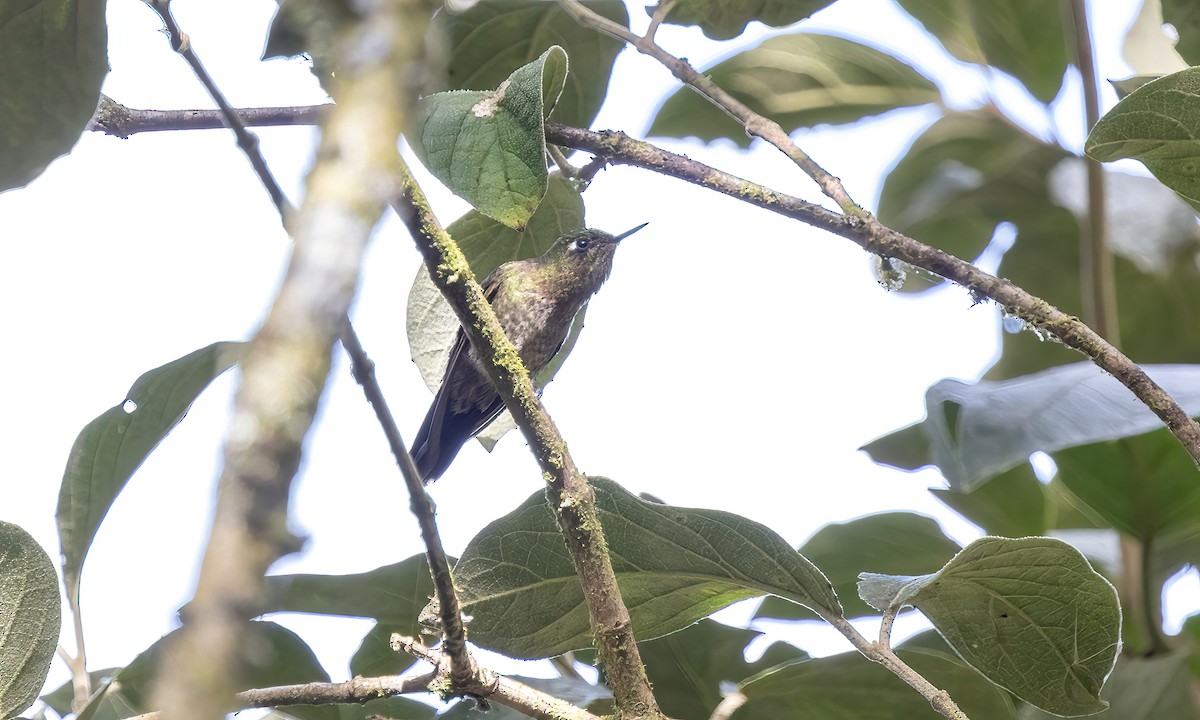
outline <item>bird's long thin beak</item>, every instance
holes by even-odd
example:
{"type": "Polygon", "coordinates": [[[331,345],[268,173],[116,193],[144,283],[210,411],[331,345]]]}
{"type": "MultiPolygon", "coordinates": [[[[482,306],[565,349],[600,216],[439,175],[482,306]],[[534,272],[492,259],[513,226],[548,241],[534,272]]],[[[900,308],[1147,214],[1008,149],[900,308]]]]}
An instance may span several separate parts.
{"type": "Polygon", "coordinates": [[[648,222],[637,226],[619,235],[614,238],[614,242],[619,242],[629,236],[633,234],[647,226],[648,222]]]}

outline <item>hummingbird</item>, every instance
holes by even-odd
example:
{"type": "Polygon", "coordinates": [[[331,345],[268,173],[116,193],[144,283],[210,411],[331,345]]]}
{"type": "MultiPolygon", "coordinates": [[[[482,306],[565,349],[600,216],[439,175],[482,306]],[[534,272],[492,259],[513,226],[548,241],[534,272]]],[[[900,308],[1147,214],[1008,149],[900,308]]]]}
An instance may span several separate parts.
{"type": "MultiPolygon", "coordinates": [[[[531,377],[546,367],[564,343],[573,319],[609,277],[618,242],[648,225],[644,223],[616,236],[594,228],[571,231],[556,240],[542,256],[500,264],[480,284],[508,338],[512,341],[531,377]]],[[[505,409],[482,363],[478,351],[470,344],[460,326],[454,342],[441,385],[413,443],[412,457],[425,484],[440,478],[464,444],[480,432],[505,409]]]]}

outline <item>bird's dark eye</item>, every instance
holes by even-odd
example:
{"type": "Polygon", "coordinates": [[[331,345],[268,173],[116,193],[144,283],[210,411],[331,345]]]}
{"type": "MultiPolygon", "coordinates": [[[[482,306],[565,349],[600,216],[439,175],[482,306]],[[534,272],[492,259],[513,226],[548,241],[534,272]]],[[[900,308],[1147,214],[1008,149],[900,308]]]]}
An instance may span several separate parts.
{"type": "Polygon", "coordinates": [[[589,240],[586,238],[580,238],[575,241],[575,245],[576,249],[580,251],[585,250],[589,247],[589,240]]]}

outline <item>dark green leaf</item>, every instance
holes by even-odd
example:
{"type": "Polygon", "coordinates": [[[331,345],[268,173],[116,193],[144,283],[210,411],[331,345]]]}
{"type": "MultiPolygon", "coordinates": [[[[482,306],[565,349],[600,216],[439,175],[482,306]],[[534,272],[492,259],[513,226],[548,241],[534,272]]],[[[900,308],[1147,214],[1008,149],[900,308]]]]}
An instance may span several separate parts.
{"type": "Polygon", "coordinates": [[[1045,488],[1034,474],[1031,465],[1024,462],[965,492],[949,488],[933,488],[929,491],[939,500],[980,527],[989,535],[1008,537],[1044,535],[1051,526],[1048,516],[1052,507],[1047,501],[1045,488]]]}
{"type": "Polygon", "coordinates": [[[1097,512],[1111,526],[1124,533],[1145,541],[1200,534],[1200,487],[1193,462],[1166,428],[1138,436],[1064,449],[1054,454],[1061,480],[1071,493],[1097,512]]]}
{"type": "MultiPolygon", "coordinates": [[[[246,622],[240,636],[241,672],[235,681],[237,691],[249,689],[310,682],[328,682],[329,678],[306,643],[291,631],[271,622],[246,622]]],[[[93,701],[98,703],[92,720],[111,720],[115,718],[127,718],[154,710],[151,696],[163,655],[179,640],[179,629],[160,639],[123,668],[92,674],[97,681],[116,680],[107,685],[105,692],[93,701]]],[[[73,689],[69,682],[45,697],[50,707],[69,709],[73,698],[73,689]]],[[[322,706],[306,717],[312,720],[338,720],[337,710],[330,706],[322,706]]]]}
{"type": "Polygon", "coordinates": [[[180,421],[196,398],[215,378],[237,362],[242,343],[218,342],[143,374],[131,387],[125,400],[90,422],[80,433],[71,451],[60,490],[57,517],[63,560],[64,581],[69,592],[77,591],[80,572],[90,544],[106,513],[131,476],[158,444],[180,421]]]}
{"type": "Polygon", "coordinates": [[[53,563],[45,551],[27,532],[17,525],[0,521],[0,718],[10,718],[27,709],[37,697],[46,679],[58,642],[61,619],[61,605],[58,582],[53,563]]]}
{"type": "Polygon", "coordinates": [[[417,662],[411,655],[394,651],[391,647],[390,638],[395,633],[414,635],[411,625],[393,625],[378,623],[365,636],[359,648],[350,660],[350,671],[352,676],[371,677],[400,674],[417,662]]]}
{"type": "Polygon", "coordinates": [[[523,229],[546,192],[548,175],[545,158],[544,120],[557,101],[564,86],[567,70],[567,56],[561,48],[554,46],[542,53],[538,59],[514,71],[495,91],[453,91],[433,94],[421,100],[422,118],[417,122],[416,141],[413,147],[431,173],[482,213],[512,228],[523,229]]]}
{"type": "Polygon", "coordinates": [[[71,151],[98,105],[102,82],[107,72],[107,38],[104,0],[0,0],[0,69],[0,119],[0,191],[22,186],[33,180],[56,158],[71,151]]]}
{"type": "Polygon", "coordinates": [[[898,0],[899,5],[915,18],[940,40],[949,52],[964,62],[993,65],[1020,80],[1033,96],[1048,104],[1058,94],[1068,63],[1068,38],[1064,24],[1063,8],[1057,0],[1026,0],[1020,3],[980,2],[973,0],[898,0]]]}
{"type": "MultiPolygon", "coordinates": [[[[902,575],[933,572],[942,566],[962,548],[947,537],[933,519],[913,513],[893,512],[866,516],[843,523],[829,524],[822,528],[799,548],[799,552],[822,570],[829,579],[843,604],[843,615],[850,618],[875,614],[874,610],[859,599],[856,590],[859,573],[865,571],[902,575]]],[[[778,598],[767,597],[757,611],[756,616],[786,619],[809,619],[817,617],[810,610],[778,598]]]]}
{"type": "MultiPolygon", "coordinates": [[[[608,688],[601,685],[593,685],[582,680],[571,678],[540,678],[512,676],[516,680],[524,684],[585,709],[594,703],[610,700],[612,695],[608,688]]],[[[497,703],[492,704],[485,710],[481,710],[476,703],[470,700],[464,700],[457,703],[441,716],[438,720],[523,720],[529,716],[497,703]]]]}
{"type": "Polygon", "coordinates": [[[722,684],[739,682],[774,665],[806,659],[808,655],[801,650],[785,643],[775,643],[757,662],[749,663],[744,660],[745,648],[762,634],[752,630],[730,627],[706,618],[683,630],[639,645],[640,653],[661,708],[668,717],[684,720],[707,720],[723,697],[722,684]]]}
{"type": "Polygon", "coordinates": [[[1085,144],[1086,154],[1100,161],[1110,161],[1128,157],[1139,160],[1164,184],[1176,192],[1194,208],[1200,211],[1200,141],[1196,137],[1194,129],[1200,121],[1200,68],[1193,67],[1155,80],[1135,90],[1104,115],[1093,128],[1085,144]]]}
{"type": "MultiPolygon", "coordinates": [[[[1101,698],[1110,704],[1109,709],[1097,717],[1106,720],[1148,720],[1154,718],[1177,720],[1200,720],[1196,697],[1191,687],[1195,680],[1188,674],[1187,653],[1173,652],[1168,654],[1144,658],[1132,657],[1124,653],[1119,659],[1101,694],[1101,698]]],[[[1022,713],[1021,720],[1050,720],[1054,715],[1030,709],[1022,713]]]]}
{"type": "MultiPolygon", "coordinates": [[[[466,257],[477,279],[481,279],[502,263],[541,255],[564,233],[584,227],[584,206],[582,197],[570,182],[556,173],[550,176],[547,192],[524,231],[513,230],[475,211],[470,211],[446,228],[466,257]]],[[[409,293],[406,328],[413,360],[430,390],[435,392],[441,382],[451,349],[460,326],[457,318],[423,266],[418,271],[409,293]]],[[[533,378],[536,387],[543,387],[551,381],[573,348],[582,329],[586,306],[576,318],[568,337],[551,363],[533,378]]],[[[478,436],[488,451],[504,433],[515,426],[508,411],[504,412],[478,436]]]]}
{"type": "MultiPolygon", "coordinates": [[[[893,57],[860,43],[828,35],[802,33],[773,37],[704,71],[714,82],[755,111],[779,123],[785,131],[827,123],[846,123],[902,107],[941,102],[939,89],[917,70],[893,57]]],[[[744,147],[749,145],[749,138],[741,125],[689,87],[681,87],[659,108],[648,134],[676,137],[696,136],[706,141],[728,137],[744,147]]]]}
{"type": "MultiPolygon", "coordinates": [[[[735,715],[736,720],[890,720],[934,720],[941,717],[923,697],[890,672],[854,651],[796,663],[765,671],[742,684],[742,691],[749,700],[735,715]]],[[[936,638],[929,638],[909,650],[906,645],[897,651],[899,657],[936,686],[949,694],[969,717],[990,720],[1014,720],[1016,716],[1011,702],[1004,692],[965,665],[943,644],[938,645],[936,638]]]]}
{"type": "Polygon", "coordinates": [[[892,578],[892,586],[898,593],[894,600],[877,596],[887,577],[863,577],[872,587],[871,601],[883,608],[894,601],[913,605],[922,611],[957,653],[987,678],[1030,704],[1060,715],[1094,714],[1107,706],[1098,696],[1119,652],[1121,615],[1115,590],[1076,549],[1061,541],[1049,538],[1004,539],[988,537],[973,542],[936,574],[915,578],[892,578]]]}
{"type": "MultiPolygon", "coordinates": [[[[518,0],[482,0],[461,14],[444,10],[435,17],[431,32],[444,34],[448,58],[445,85],[436,90],[474,90],[497,87],[512,70],[535,60],[549,46],[563,47],[569,59],[570,73],[552,115],[558,122],[585,128],[593,121],[604,100],[613,64],[624,43],[579,24],[556,3],[518,0]]],[[[620,0],[590,0],[581,4],[623,26],[628,26],[628,12],[620,0]]]]}
{"type": "MultiPolygon", "coordinates": [[[[1115,379],[1088,362],[1057,367],[1015,380],[968,385],[956,380],[942,380],[926,392],[927,417],[920,425],[930,441],[930,464],[936,465],[954,488],[965,492],[992,477],[1024,462],[1035,451],[1051,452],[1092,442],[1131,436],[1159,427],[1162,422],[1115,379]],[[949,402],[960,408],[955,427],[950,427],[942,407],[949,402]]],[[[1200,414],[1200,366],[1143,366],[1146,371],[1192,415],[1200,414]]]]}
{"type": "MultiPolygon", "coordinates": [[[[683,25],[698,25],[708,37],[718,40],[728,40],[742,34],[748,22],[756,21],[775,27],[780,27],[798,22],[832,3],[831,0],[680,0],[666,17],[665,22],[683,25]]],[[[647,8],[647,13],[651,12],[653,8],[647,8]]]]}
{"type": "Polygon", "coordinates": [[[858,449],[866,452],[875,463],[902,470],[914,471],[928,464],[931,451],[928,438],[919,424],[914,424],[875,439],[858,449]]]}
{"type": "MultiPolygon", "coordinates": [[[[885,179],[878,204],[880,220],[890,227],[966,260],[975,259],[990,241],[998,223],[1015,223],[1022,239],[1057,238],[1061,226],[1053,224],[1055,218],[1046,179],[1051,169],[1067,155],[1062,149],[1038,140],[997,114],[982,110],[947,114],[919,136],[885,179]]],[[[929,287],[910,283],[916,291],[929,287]]]]}
{"type": "MultiPolygon", "coordinates": [[[[608,479],[591,478],[615,571],[638,638],[650,639],[674,632],[736,601],[770,592],[832,615],[840,614],[837,597],[821,572],[770,529],[728,512],[681,508],[642,501],[608,479]]],[[[547,657],[591,645],[592,636],[586,607],[573,563],[541,491],[512,513],[492,523],[471,541],[454,569],[464,613],[473,617],[470,628],[473,642],[517,658],[547,657]]],[[[422,617],[437,617],[428,607],[422,617]]]]}
{"type": "Polygon", "coordinates": [[[270,576],[266,578],[268,596],[263,612],[300,612],[373,618],[397,631],[407,635],[417,635],[420,630],[418,615],[434,592],[428,565],[424,555],[415,555],[399,563],[380,567],[364,573],[341,575],[321,575],[303,574],[270,576]]]}

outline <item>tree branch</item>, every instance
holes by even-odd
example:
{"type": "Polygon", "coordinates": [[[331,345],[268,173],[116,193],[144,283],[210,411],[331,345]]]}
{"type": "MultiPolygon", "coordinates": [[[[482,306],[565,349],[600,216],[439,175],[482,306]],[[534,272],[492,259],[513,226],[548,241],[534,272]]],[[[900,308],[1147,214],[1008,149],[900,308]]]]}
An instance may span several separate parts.
{"type": "MultiPolygon", "coordinates": [[[[596,132],[550,122],[545,125],[547,142],[593,153],[597,160],[585,167],[585,172],[613,163],[639,167],[695,184],[849,239],[870,252],[909,263],[967,288],[974,295],[991,299],[1014,316],[1089,357],[1093,362],[1116,378],[1158,416],[1200,466],[1200,427],[1176,402],[1127,357],[1081,322],[1005,279],[995,277],[962,260],[878,224],[839,214],[820,206],[740,178],[616,131],[596,132]]],[[[122,112],[110,110],[104,123],[96,122],[95,129],[123,136],[145,131],[210,127],[218,120],[215,111],[147,111],[126,109],[122,112]]],[[[265,109],[256,119],[264,125],[293,124],[294,119],[318,117],[332,105],[265,109]]]]}
{"type": "Polygon", "coordinates": [[[656,718],[661,716],[649,684],[632,631],[628,610],[623,604],[595,505],[594,491],[584,475],[576,468],[561,436],[542,405],[514,346],[505,334],[460,250],[434,216],[424,195],[406,166],[401,166],[401,188],[393,204],[423,254],[432,279],[454,309],[471,344],[479,349],[488,373],[540,464],[547,487],[547,498],[567,541],[589,610],[594,638],[623,718],[656,718]]]}
{"type": "Polygon", "coordinates": [[[374,53],[343,64],[336,90],[340,103],[327,117],[316,164],[308,176],[305,203],[289,224],[295,243],[289,268],[267,318],[247,348],[241,364],[242,376],[224,452],[217,508],[196,591],[178,642],[166,655],[153,696],[166,717],[172,720],[218,720],[232,707],[234,677],[241,663],[239,620],[257,614],[264,594],[263,575],[273,561],[300,546],[287,527],[287,504],[292,479],[300,463],[303,440],[310,427],[328,375],[332,345],[343,328],[345,315],[354,295],[369,233],[386,206],[384,196],[399,157],[395,144],[404,127],[409,54],[419,49],[422,26],[414,2],[392,1],[365,4],[362,23],[340,32],[339,48],[356,48],[363,27],[370,26],[374,53]]]}
{"type": "MultiPolygon", "coordinates": [[[[472,695],[494,701],[539,720],[602,720],[598,716],[563,700],[501,675],[481,668],[462,690],[472,695]]],[[[399,652],[404,652],[434,665],[438,670],[438,674],[444,676],[447,672],[444,654],[425,646],[413,638],[397,635],[392,636],[392,647],[399,652]]]]}
{"type": "Polygon", "coordinates": [[[362,387],[383,429],[406,484],[410,498],[410,509],[417,519],[434,583],[446,651],[451,659],[451,678],[455,688],[465,685],[478,672],[466,646],[466,631],[462,619],[460,602],[452,580],[450,563],[444,550],[436,522],[434,502],[427,492],[374,376],[374,364],[368,357],[353,329],[347,321],[341,342],[352,361],[352,374],[362,387]]]}

